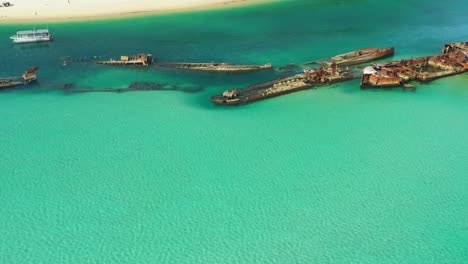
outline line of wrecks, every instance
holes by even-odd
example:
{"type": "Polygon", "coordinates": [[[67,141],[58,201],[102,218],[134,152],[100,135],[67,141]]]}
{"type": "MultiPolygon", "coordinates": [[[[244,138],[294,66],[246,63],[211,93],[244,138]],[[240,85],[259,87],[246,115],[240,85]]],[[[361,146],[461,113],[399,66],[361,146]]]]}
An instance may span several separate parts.
{"type": "MultiPolygon", "coordinates": [[[[303,72],[295,75],[261,83],[242,88],[236,88],[211,97],[211,101],[217,104],[228,105],[239,105],[306,89],[328,85],[361,77],[361,88],[377,88],[400,87],[414,91],[415,86],[409,83],[413,81],[429,82],[435,79],[462,73],[468,72],[468,42],[445,43],[441,54],[403,60],[378,63],[365,67],[360,74],[349,67],[389,57],[394,55],[394,48],[364,48],[322,60],[307,62],[302,65],[317,64],[315,68],[303,68],[303,72]]],[[[147,67],[152,65],[183,70],[215,72],[242,72],[268,70],[273,68],[271,63],[260,65],[244,65],[224,63],[159,62],[150,54],[139,54],[128,56],[121,56],[119,60],[96,61],[97,64],[120,66],[138,66],[147,67]]],[[[0,89],[33,83],[36,79],[37,67],[32,67],[25,71],[22,76],[0,79],[0,89]]],[[[142,87],[136,86],[125,88],[120,91],[156,90],[168,90],[159,84],[150,85],[146,84],[142,87]]],[[[74,90],[67,86],[67,91],[87,92],[91,89],[78,89],[74,90]]],[[[113,91],[111,88],[99,91],[113,91]]]]}

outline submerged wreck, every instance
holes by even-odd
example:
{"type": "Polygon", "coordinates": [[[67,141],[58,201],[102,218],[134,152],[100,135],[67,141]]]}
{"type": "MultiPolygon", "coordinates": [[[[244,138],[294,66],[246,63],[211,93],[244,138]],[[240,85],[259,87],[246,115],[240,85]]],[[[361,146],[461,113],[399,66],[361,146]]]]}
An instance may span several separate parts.
{"type": "Polygon", "coordinates": [[[37,80],[37,75],[38,67],[33,66],[35,67],[28,68],[21,76],[4,78],[0,78],[0,89],[4,89],[17,86],[26,85],[31,83],[37,80]]]}
{"type": "Polygon", "coordinates": [[[442,54],[392,62],[377,64],[364,68],[361,80],[361,88],[382,87],[391,87],[408,86],[408,82],[414,81],[427,82],[440,78],[457,74],[463,73],[468,71],[468,46],[464,43],[454,43],[445,45],[444,49],[442,54]]]}
{"type": "Polygon", "coordinates": [[[338,55],[327,59],[309,62],[306,62],[305,65],[310,64],[330,64],[334,63],[339,66],[347,66],[356,65],[388,57],[394,55],[394,47],[378,48],[374,48],[370,47],[368,48],[364,48],[350,52],[338,55]]]}
{"type": "Polygon", "coordinates": [[[172,84],[155,82],[132,82],[128,87],[124,88],[76,88],[73,83],[68,83],[56,84],[52,86],[62,89],[66,92],[71,93],[87,93],[100,92],[121,93],[126,92],[149,91],[179,91],[187,93],[195,93],[201,91],[203,88],[200,86],[195,86],[189,87],[172,84]]]}
{"type": "Polygon", "coordinates": [[[272,69],[272,65],[271,63],[259,65],[247,65],[224,63],[217,63],[213,62],[209,63],[195,63],[182,62],[178,63],[158,63],[159,66],[164,67],[196,71],[222,72],[243,72],[265,70],[272,69]]]}
{"type": "Polygon", "coordinates": [[[247,88],[239,89],[227,90],[222,94],[211,97],[211,101],[217,104],[226,105],[238,105],[269,98],[306,89],[311,87],[322,86],[353,79],[355,76],[350,70],[346,69],[343,70],[338,68],[336,64],[332,64],[329,68],[320,67],[315,70],[306,71],[302,74],[298,74],[294,76],[266,82],[246,87],[247,88]]]}
{"type": "Polygon", "coordinates": [[[138,54],[136,55],[128,55],[122,56],[121,55],[120,60],[116,60],[112,59],[105,61],[98,61],[95,63],[100,64],[111,65],[132,66],[148,66],[153,63],[153,56],[150,54],[138,54]]]}

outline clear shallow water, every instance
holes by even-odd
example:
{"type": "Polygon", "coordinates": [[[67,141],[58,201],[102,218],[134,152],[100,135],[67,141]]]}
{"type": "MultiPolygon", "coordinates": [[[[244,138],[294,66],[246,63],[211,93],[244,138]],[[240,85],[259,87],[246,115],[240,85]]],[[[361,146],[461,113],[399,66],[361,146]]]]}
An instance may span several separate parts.
{"type": "Polygon", "coordinates": [[[396,59],[438,53],[445,42],[468,39],[465,29],[467,24],[463,2],[439,3],[412,1],[402,4],[373,1],[292,1],[255,7],[106,21],[48,25],[57,41],[44,46],[12,46],[6,39],[12,32],[32,26],[4,25],[0,27],[1,47],[0,76],[13,76],[32,64],[41,67],[39,85],[0,92],[0,155],[0,263],[465,263],[468,258],[468,161],[468,104],[467,75],[461,75],[418,86],[415,93],[405,93],[400,90],[360,91],[358,80],[289,95],[237,108],[216,107],[209,102],[209,96],[230,88],[277,77],[278,73],[256,73],[245,75],[212,75],[160,70],[126,70],[75,62],[66,67],[61,66],[64,57],[115,56],[142,51],[152,52],[163,61],[225,61],[255,63],[271,61],[277,65],[326,57],[365,46],[396,46],[396,59]],[[49,85],[70,81],[82,87],[124,87],[134,81],[164,81],[186,86],[203,85],[200,93],[161,92],[65,94],[49,85]],[[375,8],[388,11],[379,14],[375,8]]]}

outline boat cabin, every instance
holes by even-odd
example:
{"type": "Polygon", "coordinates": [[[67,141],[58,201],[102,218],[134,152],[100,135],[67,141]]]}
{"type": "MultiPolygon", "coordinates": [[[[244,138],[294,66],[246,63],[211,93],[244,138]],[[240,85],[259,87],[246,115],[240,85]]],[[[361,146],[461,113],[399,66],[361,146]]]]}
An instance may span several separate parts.
{"type": "Polygon", "coordinates": [[[33,42],[46,41],[50,41],[53,39],[51,34],[50,34],[48,29],[41,29],[37,30],[33,30],[19,31],[14,35],[10,37],[15,43],[24,43],[33,42]]]}

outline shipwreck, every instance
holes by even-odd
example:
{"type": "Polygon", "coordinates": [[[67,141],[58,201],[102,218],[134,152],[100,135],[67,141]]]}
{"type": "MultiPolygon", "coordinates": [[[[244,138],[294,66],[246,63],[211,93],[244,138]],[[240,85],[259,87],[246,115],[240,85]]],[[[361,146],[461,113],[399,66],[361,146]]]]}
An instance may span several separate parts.
{"type": "Polygon", "coordinates": [[[429,82],[436,79],[457,74],[463,73],[468,71],[468,46],[466,42],[452,43],[444,45],[443,54],[390,62],[377,64],[364,68],[361,80],[361,88],[384,87],[408,87],[408,83],[412,81],[429,82]]]}
{"type": "Polygon", "coordinates": [[[312,87],[328,85],[334,83],[350,80],[356,77],[349,69],[339,69],[336,64],[332,64],[329,68],[319,67],[314,70],[308,70],[303,73],[293,76],[249,86],[245,88],[239,89],[227,90],[221,94],[211,97],[211,101],[217,104],[226,105],[235,105],[244,104],[285,94],[307,89],[312,87]]]}
{"type": "Polygon", "coordinates": [[[104,61],[98,61],[95,63],[100,64],[110,65],[131,66],[148,66],[152,64],[155,59],[154,60],[152,55],[150,54],[138,54],[134,55],[127,55],[121,56],[119,60],[112,59],[104,61]]]}
{"type": "Polygon", "coordinates": [[[37,79],[37,75],[38,67],[34,66],[34,67],[29,68],[25,71],[23,73],[21,76],[14,77],[0,78],[0,89],[4,89],[12,87],[20,86],[29,84],[35,82],[37,79]]]}
{"type": "Polygon", "coordinates": [[[220,72],[247,72],[252,71],[267,70],[272,69],[272,63],[258,65],[254,64],[255,65],[248,65],[224,63],[218,63],[214,62],[208,63],[200,63],[178,62],[172,63],[158,63],[158,66],[165,67],[180,69],[185,70],[197,71],[220,72]]]}
{"type": "Polygon", "coordinates": [[[339,66],[349,66],[356,65],[392,56],[394,55],[394,47],[377,48],[371,47],[367,47],[369,48],[364,48],[350,52],[342,54],[326,59],[315,61],[308,62],[304,63],[305,65],[310,64],[326,64],[330,65],[330,64],[334,63],[339,66]]]}
{"type": "Polygon", "coordinates": [[[466,53],[464,54],[468,54],[468,42],[452,42],[454,43],[449,43],[444,45],[443,52],[444,54],[456,51],[460,51],[466,53]]]}

